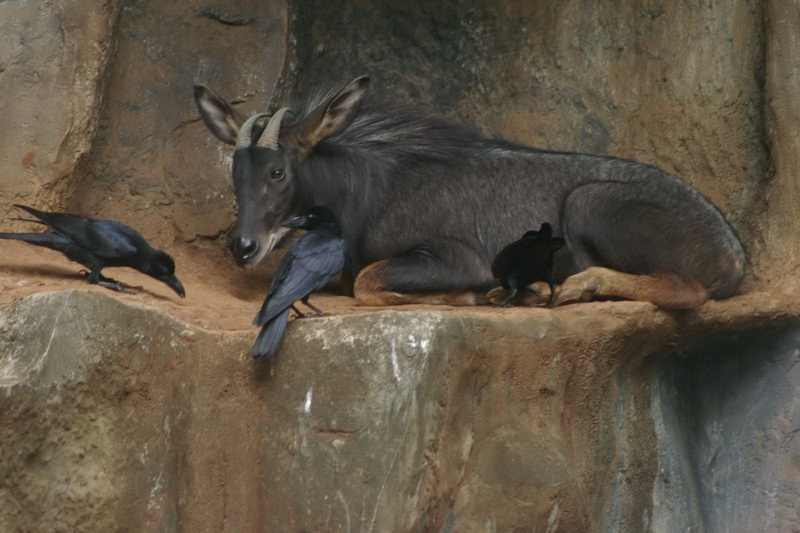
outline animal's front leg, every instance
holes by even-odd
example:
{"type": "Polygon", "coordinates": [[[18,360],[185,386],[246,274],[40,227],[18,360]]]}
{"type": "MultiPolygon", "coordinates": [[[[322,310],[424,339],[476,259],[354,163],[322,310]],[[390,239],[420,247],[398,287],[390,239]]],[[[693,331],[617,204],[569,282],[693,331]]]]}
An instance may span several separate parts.
{"type": "Polygon", "coordinates": [[[447,241],[397,257],[376,262],[363,269],[356,278],[354,289],[356,300],[362,305],[380,306],[410,304],[470,305],[489,304],[484,287],[491,286],[492,278],[489,268],[480,256],[463,245],[447,241]]]}

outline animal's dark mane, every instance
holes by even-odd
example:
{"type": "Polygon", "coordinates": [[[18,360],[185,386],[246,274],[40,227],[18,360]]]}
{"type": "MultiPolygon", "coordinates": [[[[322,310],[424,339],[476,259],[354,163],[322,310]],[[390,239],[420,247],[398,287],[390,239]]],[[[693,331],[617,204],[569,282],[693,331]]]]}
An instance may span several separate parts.
{"type": "MultiPolygon", "coordinates": [[[[379,156],[381,160],[388,163],[431,162],[438,160],[445,162],[464,156],[467,151],[474,153],[477,144],[488,141],[477,130],[455,120],[433,115],[426,110],[389,98],[383,98],[370,95],[363,103],[353,123],[342,133],[325,141],[345,148],[368,151],[379,156]]],[[[331,96],[321,95],[300,104],[297,119],[301,119],[331,96]]]]}

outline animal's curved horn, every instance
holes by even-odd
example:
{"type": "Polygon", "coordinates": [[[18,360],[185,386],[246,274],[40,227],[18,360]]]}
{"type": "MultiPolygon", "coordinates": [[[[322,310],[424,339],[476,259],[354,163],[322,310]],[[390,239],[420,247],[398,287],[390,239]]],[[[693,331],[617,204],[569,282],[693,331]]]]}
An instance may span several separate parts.
{"type": "Polygon", "coordinates": [[[269,115],[266,113],[260,113],[250,117],[244,122],[239,130],[235,147],[237,149],[249,147],[252,143],[252,129],[255,122],[260,119],[269,115]]]}
{"type": "Polygon", "coordinates": [[[287,106],[278,110],[270,119],[257,144],[260,146],[276,150],[278,149],[278,139],[282,121],[285,114],[290,110],[287,106]]]}

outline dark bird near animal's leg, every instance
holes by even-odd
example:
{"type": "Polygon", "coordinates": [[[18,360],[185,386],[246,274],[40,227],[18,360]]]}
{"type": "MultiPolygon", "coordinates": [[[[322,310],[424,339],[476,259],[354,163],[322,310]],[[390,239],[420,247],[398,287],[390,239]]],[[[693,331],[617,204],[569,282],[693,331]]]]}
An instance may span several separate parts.
{"type": "Polygon", "coordinates": [[[528,285],[538,281],[545,281],[550,288],[550,295],[545,307],[552,307],[555,293],[555,285],[552,278],[553,260],[554,253],[565,245],[565,239],[560,237],[553,237],[551,224],[544,222],[538,231],[527,231],[522,238],[509,244],[499,252],[492,264],[492,274],[499,279],[503,288],[508,292],[508,296],[498,304],[502,307],[507,307],[511,305],[519,290],[527,290],[528,285]]]}
{"type": "Polygon", "coordinates": [[[276,353],[282,339],[291,309],[295,310],[300,318],[306,316],[297,309],[294,304],[298,300],[315,311],[319,317],[325,313],[308,302],[309,295],[325,286],[342,270],[345,262],[345,246],[339,221],[335,214],[329,208],[322,206],[311,207],[307,214],[287,220],[280,225],[287,227],[293,227],[311,230],[293,243],[282,259],[271,282],[267,298],[253,323],[263,327],[252,349],[252,356],[268,358],[276,353]]]}
{"type": "Polygon", "coordinates": [[[172,258],[163,251],[153,249],[139,232],[117,221],[100,219],[95,219],[64,213],[44,212],[28,206],[14,204],[15,206],[28,212],[40,220],[23,220],[47,225],[52,231],[37,233],[0,233],[0,238],[19,240],[58,251],[70,259],[83,265],[88,269],[86,276],[89,283],[100,285],[119,292],[130,293],[136,292],[125,288],[118,282],[101,274],[101,270],[106,267],[128,267],[133,268],[166,284],[182,297],[186,297],[183,286],[174,274],[175,264],[172,258]]]}

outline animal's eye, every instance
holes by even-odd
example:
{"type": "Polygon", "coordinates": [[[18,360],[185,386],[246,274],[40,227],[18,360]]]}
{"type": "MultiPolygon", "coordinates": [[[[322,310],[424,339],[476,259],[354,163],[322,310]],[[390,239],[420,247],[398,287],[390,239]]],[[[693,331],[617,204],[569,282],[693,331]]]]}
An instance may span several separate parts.
{"type": "Polygon", "coordinates": [[[282,179],[285,177],[285,173],[283,169],[281,168],[275,168],[271,173],[271,175],[272,179],[277,181],[282,179]]]}

